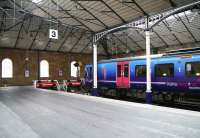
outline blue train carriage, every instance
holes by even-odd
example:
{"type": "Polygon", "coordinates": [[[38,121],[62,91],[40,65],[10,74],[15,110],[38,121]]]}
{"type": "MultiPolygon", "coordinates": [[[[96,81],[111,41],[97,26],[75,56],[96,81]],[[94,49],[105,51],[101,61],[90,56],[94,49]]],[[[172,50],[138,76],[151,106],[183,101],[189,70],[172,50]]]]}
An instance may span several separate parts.
{"type": "MultiPolygon", "coordinates": [[[[200,91],[200,54],[186,55],[180,55],[168,56],[160,54],[158,55],[152,55],[151,70],[152,86],[152,90],[155,96],[158,96],[165,99],[166,97],[171,100],[174,95],[194,94],[198,94],[200,91]]],[[[128,94],[134,96],[142,95],[144,98],[144,93],[146,89],[146,61],[144,55],[139,57],[134,57],[115,59],[107,60],[103,60],[98,62],[98,86],[100,94],[108,94],[114,96],[119,96],[128,94]]],[[[85,84],[88,88],[92,88],[92,65],[86,65],[85,70],[85,84]]]]}

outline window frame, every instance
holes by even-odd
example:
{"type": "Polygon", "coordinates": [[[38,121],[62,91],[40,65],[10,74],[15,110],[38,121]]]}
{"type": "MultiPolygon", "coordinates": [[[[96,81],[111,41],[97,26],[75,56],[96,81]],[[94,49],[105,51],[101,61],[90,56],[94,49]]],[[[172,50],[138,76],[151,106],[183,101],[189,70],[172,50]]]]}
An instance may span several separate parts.
{"type": "Polygon", "coordinates": [[[44,59],[42,60],[41,60],[39,64],[40,64],[40,71],[39,69],[40,72],[39,77],[42,78],[49,78],[50,76],[50,66],[48,60],[44,59]],[[41,72],[43,72],[42,69],[42,65],[41,67],[42,63],[42,62],[46,62],[48,66],[47,66],[46,70],[47,68],[48,70],[47,76],[43,75],[45,74],[41,72]],[[42,75],[41,76],[41,74],[42,74],[42,75]]]}
{"type": "Polygon", "coordinates": [[[89,68],[89,78],[92,79],[93,79],[93,70],[92,66],[90,67],[89,68]]]}
{"type": "Polygon", "coordinates": [[[175,74],[175,70],[174,63],[164,63],[162,64],[155,64],[154,68],[154,72],[155,74],[154,73],[155,78],[173,78],[175,74]],[[171,76],[157,76],[157,72],[156,74],[157,70],[156,67],[159,65],[172,65],[173,67],[173,75],[171,76]]]}
{"type": "Polygon", "coordinates": [[[144,76],[137,76],[136,74],[137,74],[136,70],[138,66],[144,66],[147,72],[147,68],[146,65],[136,65],[135,67],[135,78],[145,78],[146,76],[146,72],[144,76]]]}
{"type": "Polygon", "coordinates": [[[195,61],[191,62],[185,62],[185,76],[188,77],[200,77],[195,75],[189,75],[191,76],[187,75],[187,64],[194,63],[199,63],[200,65],[200,61],[195,61]]]}
{"type": "Polygon", "coordinates": [[[126,78],[129,77],[129,74],[131,74],[129,73],[129,64],[124,64],[124,66],[123,66],[124,68],[123,68],[123,74],[125,75],[123,77],[124,77],[126,78]],[[127,72],[124,72],[127,71],[127,72]],[[127,70],[126,70],[127,69],[127,70]]]}
{"type": "MultiPolygon", "coordinates": [[[[1,78],[4,79],[11,79],[15,76],[13,75],[14,73],[14,68],[12,59],[8,58],[4,58],[1,62],[1,78]],[[4,74],[3,70],[4,72],[3,66],[3,62],[6,60],[8,60],[11,64],[10,63],[11,69],[10,71],[12,72],[8,74],[12,74],[10,76],[6,76],[2,75],[4,74]]],[[[7,64],[8,64],[8,63],[7,62],[7,64]]]]}
{"type": "Polygon", "coordinates": [[[81,69],[79,65],[77,68],[74,64],[79,62],[75,60],[74,60],[70,62],[70,77],[71,77],[75,78],[80,77],[80,73],[81,69]],[[71,71],[74,69],[75,69],[75,71],[71,71]],[[74,75],[74,73],[75,73],[75,74],[74,75]]]}
{"type": "Polygon", "coordinates": [[[122,65],[117,65],[117,78],[121,78],[122,76],[122,65]],[[120,68],[120,73],[119,70],[119,66],[120,68]]]}

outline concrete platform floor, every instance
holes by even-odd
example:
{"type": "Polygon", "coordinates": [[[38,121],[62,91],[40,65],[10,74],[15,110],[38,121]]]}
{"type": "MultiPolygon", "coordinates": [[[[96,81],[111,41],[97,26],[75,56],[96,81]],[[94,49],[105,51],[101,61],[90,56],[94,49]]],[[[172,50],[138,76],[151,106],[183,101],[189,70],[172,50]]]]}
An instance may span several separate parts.
{"type": "Polygon", "coordinates": [[[0,88],[0,138],[79,138],[200,138],[200,113],[198,112],[162,107],[114,100],[67,93],[61,93],[52,91],[36,89],[29,87],[12,87],[8,88],[0,88]]]}

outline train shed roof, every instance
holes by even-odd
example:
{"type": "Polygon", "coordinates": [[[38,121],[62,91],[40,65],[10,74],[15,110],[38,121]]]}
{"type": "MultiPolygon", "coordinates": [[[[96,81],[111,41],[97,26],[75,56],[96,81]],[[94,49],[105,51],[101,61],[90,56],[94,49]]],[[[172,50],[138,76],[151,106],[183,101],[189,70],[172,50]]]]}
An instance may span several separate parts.
{"type": "MultiPolygon", "coordinates": [[[[16,48],[30,50],[53,51],[68,53],[92,53],[92,37],[93,33],[108,29],[134,20],[138,20],[147,15],[160,15],[176,8],[199,0],[120,0],[45,0],[1,0],[0,5],[1,31],[0,47],[7,48],[16,48]],[[59,33],[59,39],[57,40],[49,39],[48,31],[51,29],[57,29],[59,33]]],[[[187,47],[191,47],[191,45],[199,46],[200,36],[199,29],[200,31],[200,16],[199,7],[197,6],[191,10],[183,12],[166,19],[153,29],[151,40],[152,49],[173,49],[177,46],[182,48],[187,47]]],[[[100,41],[98,49],[98,54],[103,55],[112,55],[124,53],[130,53],[135,55],[139,51],[144,51],[145,47],[145,39],[143,31],[135,29],[126,29],[128,30],[113,33],[106,36],[104,40],[100,41]]]]}

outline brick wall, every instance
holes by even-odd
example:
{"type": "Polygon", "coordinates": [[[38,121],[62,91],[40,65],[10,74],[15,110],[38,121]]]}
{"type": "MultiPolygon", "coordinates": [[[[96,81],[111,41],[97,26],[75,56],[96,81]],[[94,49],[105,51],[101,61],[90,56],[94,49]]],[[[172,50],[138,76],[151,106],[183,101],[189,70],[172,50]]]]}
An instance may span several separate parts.
{"type": "MultiPolygon", "coordinates": [[[[42,79],[52,79],[59,80],[70,79],[70,75],[71,61],[78,61],[82,63],[82,64],[80,73],[82,78],[83,76],[84,68],[85,64],[92,63],[92,55],[86,54],[78,54],[58,53],[56,52],[30,51],[15,49],[9,49],[3,48],[1,49],[0,50],[0,84],[1,86],[5,84],[8,85],[31,85],[33,80],[42,79]],[[9,58],[12,60],[13,64],[13,78],[9,79],[2,79],[1,74],[1,66],[2,60],[5,58],[9,58]],[[39,76],[39,62],[44,59],[49,62],[49,78],[38,78],[39,76]],[[30,77],[26,78],[25,75],[25,69],[28,69],[30,73],[30,77]],[[62,70],[63,74],[63,76],[59,76],[59,70],[62,70]]],[[[106,57],[104,57],[100,56],[97,58],[102,59],[106,57]]]]}

